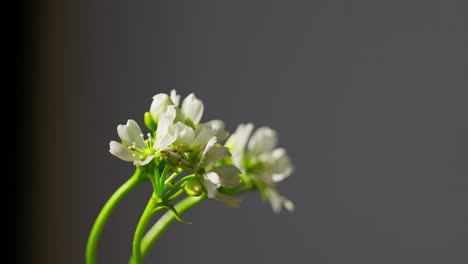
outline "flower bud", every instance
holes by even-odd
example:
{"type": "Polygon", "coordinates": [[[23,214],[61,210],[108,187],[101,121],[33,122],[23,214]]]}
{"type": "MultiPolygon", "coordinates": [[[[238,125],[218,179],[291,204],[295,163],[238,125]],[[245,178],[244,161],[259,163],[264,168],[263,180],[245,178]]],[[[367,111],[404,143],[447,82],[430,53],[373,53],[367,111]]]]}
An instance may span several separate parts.
{"type": "Polygon", "coordinates": [[[155,131],[157,130],[157,125],[154,121],[153,117],[150,112],[145,112],[144,117],[144,122],[148,129],[154,132],[155,131]]]}
{"type": "Polygon", "coordinates": [[[204,191],[203,187],[199,179],[189,179],[184,187],[185,192],[188,194],[188,195],[197,197],[202,195],[204,191]]]}

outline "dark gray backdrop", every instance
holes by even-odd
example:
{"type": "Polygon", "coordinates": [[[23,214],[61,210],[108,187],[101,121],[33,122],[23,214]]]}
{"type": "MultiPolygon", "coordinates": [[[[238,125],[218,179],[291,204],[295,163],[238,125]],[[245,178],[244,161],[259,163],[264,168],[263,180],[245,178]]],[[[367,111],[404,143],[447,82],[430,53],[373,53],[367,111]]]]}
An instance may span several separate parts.
{"type": "MultiPolygon", "coordinates": [[[[297,213],[274,215],[268,205],[261,203],[258,194],[245,195],[241,209],[235,210],[210,200],[184,216],[192,225],[174,224],[155,246],[147,258],[148,263],[468,263],[468,151],[467,107],[468,68],[467,5],[462,1],[261,1],[75,1],[69,4],[51,0],[40,4],[38,89],[35,115],[38,122],[35,145],[32,204],[35,209],[30,247],[31,263],[83,263],[85,243],[93,221],[106,199],[132,172],[133,166],[108,154],[108,141],[117,139],[116,126],[131,117],[142,124],[142,114],[149,109],[152,95],[175,88],[183,95],[194,92],[205,102],[205,119],[222,118],[232,132],[238,123],[251,121],[258,125],[268,125],[278,130],[281,146],[287,148],[296,167],[295,173],[280,185],[280,191],[296,203],[297,213]]],[[[104,232],[99,253],[99,263],[126,263],[131,250],[132,233],[151,191],[148,185],[132,193],[116,210],[104,232]]]]}

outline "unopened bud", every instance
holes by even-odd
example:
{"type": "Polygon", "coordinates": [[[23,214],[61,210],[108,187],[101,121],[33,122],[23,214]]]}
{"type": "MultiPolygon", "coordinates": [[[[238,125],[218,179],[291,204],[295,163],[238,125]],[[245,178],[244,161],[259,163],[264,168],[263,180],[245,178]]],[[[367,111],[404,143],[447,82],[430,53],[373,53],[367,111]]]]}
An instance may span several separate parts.
{"type": "Polygon", "coordinates": [[[189,179],[184,187],[185,192],[188,194],[188,195],[197,197],[202,195],[204,191],[202,184],[199,179],[189,179]]]}
{"type": "Polygon", "coordinates": [[[154,132],[157,130],[157,124],[155,123],[151,113],[149,112],[145,112],[144,117],[144,122],[148,129],[149,129],[154,132]]]}

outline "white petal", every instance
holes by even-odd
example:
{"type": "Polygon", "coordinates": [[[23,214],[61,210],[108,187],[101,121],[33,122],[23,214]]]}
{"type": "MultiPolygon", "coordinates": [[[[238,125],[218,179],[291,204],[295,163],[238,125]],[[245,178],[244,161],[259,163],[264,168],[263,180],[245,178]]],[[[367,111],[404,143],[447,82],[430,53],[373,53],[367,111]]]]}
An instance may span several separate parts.
{"type": "Polygon", "coordinates": [[[141,160],[134,161],[134,164],[137,165],[142,166],[146,165],[154,159],[155,155],[149,155],[151,156],[147,156],[144,160],[141,161],[141,160]]]}
{"type": "Polygon", "coordinates": [[[154,147],[157,151],[161,151],[166,149],[177,139],[177,135],[168,133],[168,134],[165,135],[161,137],[158,137],[158,138],[155,143],[154,147]]]}
{"type": "Polygon", "coordinates": [[[283,197],[284,198],[283,203],[283,207],[290,212],[294,212],[295,211],[295,207],[293,202],[288,199],[287,199],[283,197]]]}
{"type": "Polygon", "coordinates": [[[214,148],[215,144],[217,143],[217,139],[216,137],[212,137],[207,143],[204,150],[202,154],[202,158],[205,157],[205,156],[210,150],[214,148]]]}
{"type": "Polygon", "coordinates": [[[174,105],[176,105],[178,108],[180,101],[180,94],[179,96],[174,88],[173,90],[171,90],[170,94],[170,98],[174,105]]]}
{"type": "Polygon", "coordinates": [[[194,124],[198,124],[200,121],[202,117],[204,109],[204,106],[201,100],[197,99],[195,95],[192,93],[186,97],[182,103],[182,110],[186,117],[190,119],[194,124]]]}
{"type": "Polygon", "coordinates": [[[205,154],[200,162],[199,167],[206,168],[204,167],[209,168],[214,165],[215,162],[220,159],[227,157],[231,155],[229,151],[226,147],[222,146],[218,146],[220,147],[215,147],[205,153],[205,154]]]}
{"type": "Polygon", "coordinates": [[[274,212],[277,213],[278,213],[281,211],[282,207],[282,198],[280,194],[276,191],[272,189],[268,189],[270,190],[267,190],[267,196],[274,212]]]}
{"type": "Polygon", "coordinates": [[[130,119],[131,120],[128,120],[126,125],[118,125],[117,130],[119,136],[126,144],[130,146],[134,143],[135,143],[137,148],[141,149],[145,149],[145,145],[144,140],[142,136],[142,132],[139,126],[135,121],[130,119]]]}
{"type": "Polygon", "coordinates": [[[217,188],[221,186],[221,179],[219,175],[217,173],[213,172],[207,172],[203,175],[204,177],[204,178],[217,186],[217,188]]]}
{"type": "MultiPolygon", "coordinates": [[[[213,198],[215,197],[217,193],[217,189],[219,188],[220,184],[217,184],[211,181],[213,180],[217,180],[212,176],[214,175],[209,176],[209,175],[207,176],[208,173],[204,175],[204,186],[207,192],[208,199],[209,198],[213,198]],[[209,177],[213,178],[212,179],[207,178],[209,177]]],[[[213,173],[211,174],[215,174],[217,173],[213,173]]]]}
{"type": "Polygon", "coordinates": [[[160,151],[165,149],[176,140],[177,136],[177,135],[169,133],[169,129],[173,124],[174,119],[176,115],[176,113],[175,106],[171,105],[172,106],[168,106],[167,110],[165,112],[161,113],[156,134],[156,138],[154,146],[155,148],[156,149],[160,151]]]}
{"type": "Polygon", "coordinates": [[[196,135],[195,139],[192,145],[193,146],[195,147],[196,146],[203,148],[208,142],[210,140],[214,137],[216,137],[216,131],[213,130],[205,126],[201,126],[195,131],[196,135]]]}
{"type": "Polygon", "coordinates": [[[167,110],[167,106],[172,105],[173,105],[173,103],[171,99],[168,95],[164,93],[159,93],[161,94],[158,94],[153,97],[153,101],[150,108],[150,112],[155,122],[158,123],[159,121],[160,115],[167,110]]]}
{"type": "Polygon", "coordinates": [[[267,152],[271,151],[277,144],[278,139],[277,138],[277,133],[272,129],[268,127],[259,127],[253,134],[248,144],[248,150],[254,155],[260,155],[267,152]]]}
{"type": "Polygon", "coordinates": [[[158,125],[157,133],[163,135],[167,133],[168,133],[169,127],[173,125],[173,122],[175,118],[176,114],[175,106],[168,106],[165,112],[161,113],[160,119],[158,125]]]}
{"type": "Polygon", "coordinates": [[[110,146],[109,152],[119,158],[125,161],[134,161],[135,159],[136,158],[132,156],[133,152],[131,151],[126,147],[122,145],[122,144],[115,141],[111,141],[109,146],[110,146]]]}
{"type": "Polygon", "coordinates": [[[172,126],[173,133],[177,135],[176,143],[184,146],[188,146],[192,144],[195,138],[195,131],[190,127],[181,122],[177,122],[174,126],[172,126]]]}
{"type": "Polygon", "coordinates": [[[200,125],[201,128],[202,126],[210,128],[216,136],[220,142],[225,140],[229,135],[229,134],[225,129],[225,125],[223,121],[219,120],[213,120],[209,121],[200,125]]]}
{"type": "Polygon", "coordinates": [[[254,127],[252,123],[246,124],[239,124],[235,132],[230,136],[225,145],[227,147],[231,150],[233,163],[239,168],[243,169],[242,159],[243,159],[245,148],[245,146],[254,127]]]}
{"type": "Polygon", "coordinates": [[[240,183],[240,179],[239,175],[241,172],[238,168],[232,165],[223,165],[215,167],[214,166],[213,170],[218,176],[219,177],[221,186],[231,188],[238,186],[240,183]]]}
{"type": "Polygon", "coordinates": [[[283,207],[289,211],[291,212],[294,211],[294,204],[289,200],[285,197],[279,194],[276,189],[271,188],[266,190],[266,194],[268,198],[273,210],[275,213],[279,213],[283,207]]]}
{"type": "Polygon", "coordinates": [[[290,176],[294,169],[291,163],[289,158],[286,153],[286,150],[282,148],[279,148],[274,150],[271,154],[271,166],[272,178],[274,182],[278,182],[289,176],[290,176]]]}

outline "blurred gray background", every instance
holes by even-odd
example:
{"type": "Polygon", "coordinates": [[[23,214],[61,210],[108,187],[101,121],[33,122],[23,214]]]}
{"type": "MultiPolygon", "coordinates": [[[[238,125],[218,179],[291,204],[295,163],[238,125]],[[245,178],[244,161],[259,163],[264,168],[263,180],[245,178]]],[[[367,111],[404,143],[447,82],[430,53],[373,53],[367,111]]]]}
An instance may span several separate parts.
{"type": "MultiPolygon", "coordinates": [[[[296,168],[295,173],[280,185],[280,191],[296,203],[297,212],[275,215],[268,204],[263,204],[256,193],[245,195],[241,209],[232,209],[213,201],[206,202],[184,216],[192,225],[174,224],[150,252],[145,263],[429,263],[468,263],[468,127],[467,123],[468,69],[468,26],[466,1],[346,1],[96,1],[86,0],[70,2],[50,0],[38,5],[38,66],[34,116],[38,124],[35,132],[31,202],[34,214],[30,221],[29,256],[31,263],[83,263],[86,239],[94,219],[110,194],[132,174],[133,166],[108,154],[108,141],[117,139],[116,126],[131,118],[142,124],[143,113],[149,109],[153,94],[175,89],[184,96],[194,91],[205,103],[204,121],[221,117],[232,132],[240,121],[271,126],[279,132],[281,145],[288,150],[296,168]]],[[[114,212],[104,232],[99,250],[99,263],[126,263],[131,251],[132,234],[152,189],[148,185],[134,191],[114,212]]]]}

